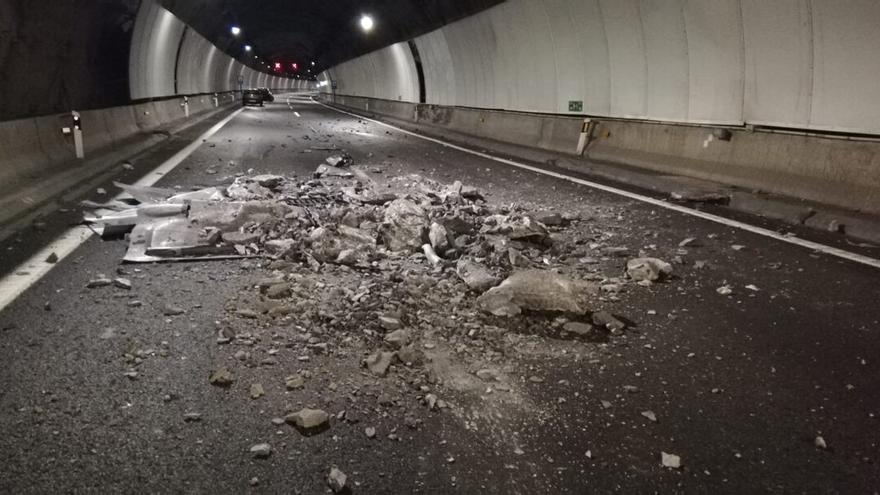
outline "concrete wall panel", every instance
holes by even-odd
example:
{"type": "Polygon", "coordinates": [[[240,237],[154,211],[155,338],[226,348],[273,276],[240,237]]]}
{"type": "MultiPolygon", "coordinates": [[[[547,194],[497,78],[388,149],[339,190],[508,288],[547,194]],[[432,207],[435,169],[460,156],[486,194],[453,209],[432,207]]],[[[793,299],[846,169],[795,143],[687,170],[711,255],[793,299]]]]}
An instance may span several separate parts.
{"type": "Polygon", "coordinates": [[[690,62],[689,81],[690,92],[689,121],[699,123],[743,124],[742,114],[744,91],[743,36],[740,0],[715,0],[708,2],[700,0],[685,0],[684,13],[688,38],[688,53],[690,62]]]}
{"type": "Polygon", "coordinates": [[[174,86],[177,52],[185,24],[168,11],[162,8],[153,0],[143,0],[136,21],[133,35],[130,59],[130,90],[132,99],[148,98],[175,95],[174,86]]]}
{"type": "Polygon", "coordinates": [[[746,66],[745,71],[745,81],[744,120],[751,123],[779,126],[790,125],[807,128],[810,122],[812,83],[812,24],[810,18],[810,0],[776,0],[772,2],[761,0],[742,0],[746,66]]]}
{"type": "Polygon", "coordinates": [[[814,68],[811,128],[861,132],[865,129],[880,133],[880,57],[880,3],[875,0],[813,0],[812,5],[814,52],[814,68]]]}

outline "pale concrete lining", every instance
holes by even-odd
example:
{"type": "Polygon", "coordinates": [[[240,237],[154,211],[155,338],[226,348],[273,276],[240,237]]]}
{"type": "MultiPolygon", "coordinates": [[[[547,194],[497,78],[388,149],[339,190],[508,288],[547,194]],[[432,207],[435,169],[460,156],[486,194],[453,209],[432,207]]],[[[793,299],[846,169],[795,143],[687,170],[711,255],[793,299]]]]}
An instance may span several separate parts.
{"type": "Polygon", "coordinates": [[[551,171],[473,150],[438,139],[414,132],[383,122],[339,109],[316,101],[316,103],[340,113],[368,121],[375,124],[396,130],[396,131],[476,156],[522,169],[589,187],[687,215],[696,217],[716,223],[735,228],[779,241],[805,248],[850,261],[880,269],[880,260],[830,246],[795,237],[787,236],[771,230],[704,212],[591,181],[551,171]]]}
{"type": "MultiPolygon", "coordinates": [[[[877,82],[880,78],[880,2],[873,0],[662,0],[509,0],[499,5],[414,39],[422,55],[428,103],[535,113],[576,114],[699,124],[730,125],[752,124],[815,130],[880,135],[880,101],[877,82]],[[569,110],[569,101],[582,102],[582,110],[569,110]]],[[[338,84],[340,94],[396,99],[382,94],[376,80],[398,86],[400,79],[414,76],[392,69],[385,73],[347,70],[368,60],[389,56],[387,48],[339,65],[329,71],[338,84]]]]}

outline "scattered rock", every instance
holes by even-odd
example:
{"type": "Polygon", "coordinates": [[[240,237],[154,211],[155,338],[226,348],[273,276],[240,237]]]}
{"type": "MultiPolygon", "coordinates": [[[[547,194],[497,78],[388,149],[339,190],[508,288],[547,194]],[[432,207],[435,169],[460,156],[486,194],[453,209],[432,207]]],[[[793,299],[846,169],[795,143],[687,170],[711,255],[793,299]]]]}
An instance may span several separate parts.
{"type": "Polygon", "coordinates": [[[365,360],[365,364],[369,371],[375,375],[381,377],[385,377],[391,364],[395,361],[398,356],[396,352],[375,352],[365,360]]]}
{"type": "Polygon", "coordinates": [[[309,434],[318,433],[329,428],[329,414],[322,410],[306,408],[294,413],[285,416],[285,421],[294,426],[303,434],[309,434]]]}
{"type": "Polygon", "coordinates": [[[729,295],[733,293],[732,287],[728,285],[724,285],[715,290],[717,293],[724,296],[729,295]]]}
{"type": "Polygon", "coordinates": [[[368,427],[366,428],[365,429],[365,434],[368,438],[372,439],[375,438],[376,434],[376,429],[373,427],[368,427]]]}
{"type": "Polygon", "coordinates": [[[270,299],[282,299],[287,298],[291,296],[291,290],[289,285],[285,283],[273,285],[266,290],[266,296],[270,299]]]}
{"type": "Polygon", "coordinates": [[[579,303],[579,299],[584,296],[584,288],[574,281],[554,272],[538,270],[527,270],[513,274],[498,286],[491,289],[478,298],[477,303],[480,309],[496,316],[514,316],[520,314],[522,310],[566,312],[580,314],[584,312],[579,303]]]}
{"type": "Polygon", "coordinates": [[[88,282],[86,287],[91,289],[96,288],[105,287],[110,285],[114,282],[107,278],[96,278],[98,279],[93,279],[88,282]]]}
{"type": "Polygon", "coordinates": [[[384,339],[385,342],[395,349],[400,349],[405,346],[409,343],[410,335],[408,331],[404,329],[398,329],[386,335],[384,339]]]}
{"type": "Polygon", "coordinates": [[[681,458],[677,455],[661,452],[661,463],[663,467],[674,469],[681,469],[681,458]]]}
{"type": "Polygon", "coordinates": [[[456,273],[469,288],[478,292],[483,292],[499,284],[501,280],[494,275],[484,266],[474,262],[464,259],[460,259],[457,264],[456,273]]]}
{"type": "Polygon", "coordinates": [[[336,467],[332,467],[327,479],[327,483],[331,490],[335,493],[339,493],[343,492],[346,488],[347,479],[347,475],[336,467]]]}
{"type": "Polygon", "coordinates": [[[815,447],[823,450],[827,450],[827,446],[826,442],[822,436],[817,436],[814,440],[814,445],[815,447]]]}
{"type": "Polygon", "coordinates": [[[199,422],[202,420],[202,416],[200,413],[193,412],[184,414],[184,421],[187,422],[199,422]]]}
{"type": "Polygon", "coordinates": [[[126,278],[115,278],[113,284],[118,288],[126,290],[132,290],[132,284],[130,280],[126,278]]]}
{"type": "Polygon", "coordinates": [[[294,390],[298,390],[304,388],[305,380],[303,376],[299,375],[291,375],[293,376],[288,376],[285,380],[286,389],[290,391],[294,390]]]}
{"type": "Polygon", "coordinates": [[[264,459],[269,458],[272,452],[272,448],[270,444],[266,443],[262,443],[252,446],[250,449],[250,451],[255,458],[260,459],[264,459]]]}
{"type": "Polygon", "coordinates": [[[54,264],[58,262],[59,258],[55,252],[52,252],[45,260],[46,263],[50,264],[54,264]]]}
{"type": "Polygon", "coordinates": [[[649,411],[644,411],[640,414],[646,418],[653,422],[657,422],[656,414],[652,411],[648,410],[649,411]]]}
{"type": "Polygon", "coordinates": [[[671,275],[673,271],[672,265],[662,260],[655,258],[636,258],[628,262],[626,273],[633,281],[658,281],[671,275]]]}
{"type": "Polygon", "coordinates": [[[593,313],[592,318],[594,325],[607,329],[614,335],[621,335],[626,328],[626,324],[607,312],[603,311],[593,313]]]}
{"type": "Polygon", "coordinates": [[[235,378],[229,370],[225,368],[220,368],[212,373],[209,379],[210,384],[220,387],[229,387],[235,382],[235,378]]]}
{"type": "Polygon", "coordinates": [[[577,339],[589,342],[604,342],[608,340],[608,331],[603,327],[597,327],[586,323],[576,322],[568,322],[563,325],[563,331],[577,339]]]}
{"type": "Polygon", "coordinates": [[[166,316],[176,316],[181,315],[187,313],[184,309],[174,305],[166,304],[163,309],[163,314],[166,316]]]}
{"type": "Polygon", "coordinates": [[[257,383],[251,385],[250,390],[250,397],[255,400],[265,395],[264,389],[262,385],[257,383]]]}

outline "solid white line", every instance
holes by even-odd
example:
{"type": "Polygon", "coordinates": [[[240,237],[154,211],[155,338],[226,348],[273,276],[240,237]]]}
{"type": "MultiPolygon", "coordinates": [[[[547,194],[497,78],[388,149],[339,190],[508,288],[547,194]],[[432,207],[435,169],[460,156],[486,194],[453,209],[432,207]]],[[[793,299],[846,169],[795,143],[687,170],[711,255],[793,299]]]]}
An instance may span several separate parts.
{"type": "Polygon", "coordinates": [[[649,204],[745,231],[833,256],[880,269],[880,260],[823,244],[794,237],[789,237],[774,231],[664,201],[591,181],[547,170],[491,155],[460,146],[441,140],[403,129],[396,126],[360,115],[335,108],[313,99],[315,103],[340,113],[364,120],[428,141],[456,150],[500,163],[582,185],[649,204]]]}
{"type": "MultiPolygon", "coordinates": [[[[85,226],[78,226],[70,229],[16,268],[8,275],[0,279],[0,312],[4,309],[25,291],[49,272],[59,262],[69,255],[93,235],[93,231],[85,226]],[[45,262],[53,252],[59,260],[54,264],[45,262]]],[[[176,167],[202,145],[204,141],[213,136],[244,109],[239,109],[212,127],[191,143],[135,183],[138,186],[151,186],[176,167]]],[[[125,193],[117,195],[114,199],[122,198],[125,193]]]]}

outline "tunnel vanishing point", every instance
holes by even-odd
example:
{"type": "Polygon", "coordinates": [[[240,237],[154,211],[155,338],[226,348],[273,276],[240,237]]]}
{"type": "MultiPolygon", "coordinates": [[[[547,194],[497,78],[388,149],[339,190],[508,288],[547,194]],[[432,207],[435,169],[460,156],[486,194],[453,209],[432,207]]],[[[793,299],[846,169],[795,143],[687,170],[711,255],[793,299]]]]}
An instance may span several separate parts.
{"type": "Polygon", "coordinates": [[[880,3],[870,0],[0,0],[0,455],[0,493],[455,493],[473,494],[639,493],[880,493],[880,42],[880,3]]]}

